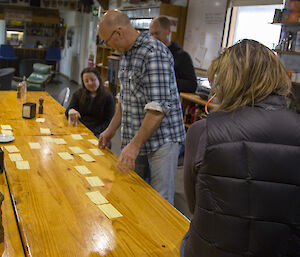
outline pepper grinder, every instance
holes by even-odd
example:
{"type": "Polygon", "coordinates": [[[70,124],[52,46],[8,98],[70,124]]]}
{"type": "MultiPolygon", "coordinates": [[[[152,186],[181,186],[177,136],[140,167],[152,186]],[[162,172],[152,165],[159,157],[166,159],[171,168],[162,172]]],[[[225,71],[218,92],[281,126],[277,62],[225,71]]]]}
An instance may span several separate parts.
{"type": "Polygon", "coordinates": [[[44,100],[42,97],[40,98],[39,99],[38,114],[43,114],[43,104],[44,100]]]}
{"type": "Polygon", "coordinates": [[[19,85],[17,87],[17,98],[21,98],[21,90],[23,86],[22,86],[20,82],[19,85]]]}

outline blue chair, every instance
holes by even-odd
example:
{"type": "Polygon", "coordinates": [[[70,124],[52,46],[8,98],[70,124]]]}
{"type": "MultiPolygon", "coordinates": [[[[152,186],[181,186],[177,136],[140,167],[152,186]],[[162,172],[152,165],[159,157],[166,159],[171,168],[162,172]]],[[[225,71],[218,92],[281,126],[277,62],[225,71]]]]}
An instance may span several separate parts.
{"type": "Polygon", "coordinates": [[[56,71],[56,63],[60,61],[61,59],[61,52],[60,48],[56,47],[49,47],[47,50],[45,59],[48,63],[49,64],[55,65],[54,66],[54,71],[56,71]]]}
{"type": "Polygon", "coordinates": [[[11,60],[15,60],[19,58],[15,55],[14,49],[12,45],[2,44],[0,47],[0,59],[11,60]]]}
{"type": "Polygon", "coordinates": [[[14,67],[16,70],[17,68],[17,64],[16,60],[19,58],[15,55],[14,49],[12,45],[2,44],[0,47],[0,55],[1,67],[5,68],[6,67],[14,67]]]}
{"type": "Polygon", "coordinates": [[[33,44],[27,44],[27,48],[35,48],[35,45],[33,44]]]}

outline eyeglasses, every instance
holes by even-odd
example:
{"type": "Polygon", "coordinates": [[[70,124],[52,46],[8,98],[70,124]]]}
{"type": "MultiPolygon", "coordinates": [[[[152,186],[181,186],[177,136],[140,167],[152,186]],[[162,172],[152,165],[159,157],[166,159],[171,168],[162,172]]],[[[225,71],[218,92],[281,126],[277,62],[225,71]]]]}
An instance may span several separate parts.
{"type": "Polygon", "coordinates": [[[113,36],[116,31],[117,33],[117,30],[114,30],[110,36],[107,40],[104,40],[100,41],[100,44],[106,45],[106,47],[113,36]]]}

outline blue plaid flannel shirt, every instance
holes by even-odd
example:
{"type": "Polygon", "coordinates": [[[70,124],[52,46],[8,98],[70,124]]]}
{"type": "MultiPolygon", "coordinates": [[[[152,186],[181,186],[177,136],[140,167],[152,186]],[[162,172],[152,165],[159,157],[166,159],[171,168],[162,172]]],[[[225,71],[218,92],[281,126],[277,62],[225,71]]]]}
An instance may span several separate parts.
{"type": "Polygon", "coordinates": [[[123,54],[120,63],[119,75],[120,85],[120,98],[122,109],[122,119],[121,128],[122,148],[128,144],[136,134],[140,128],[147,109],[154,109],[162,111],[165,115],[160,125],[150,138],[144,143],[140,150],[140,155],[146,155],[156,150],[165,143],[172,142],[183,143],[185,136],[185,130],[183,120],[181,105],[179,99],[175,77],[173,56],[169,50],[164,44],[150,36],[149,33],[141,33],[131,48],[123,54]]]}

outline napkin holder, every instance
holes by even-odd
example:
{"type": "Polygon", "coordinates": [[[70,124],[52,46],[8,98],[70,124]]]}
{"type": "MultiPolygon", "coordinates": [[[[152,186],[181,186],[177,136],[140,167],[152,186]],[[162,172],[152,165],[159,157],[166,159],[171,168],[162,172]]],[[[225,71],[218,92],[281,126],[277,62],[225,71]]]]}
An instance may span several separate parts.
{"type": "Polygon", "coordinates": [[[34,103],[25,103],[23,104],[22,113],[22,117],[25,118],[30,119],[35,117],[36,115],[36,104],[34,103]]]}

